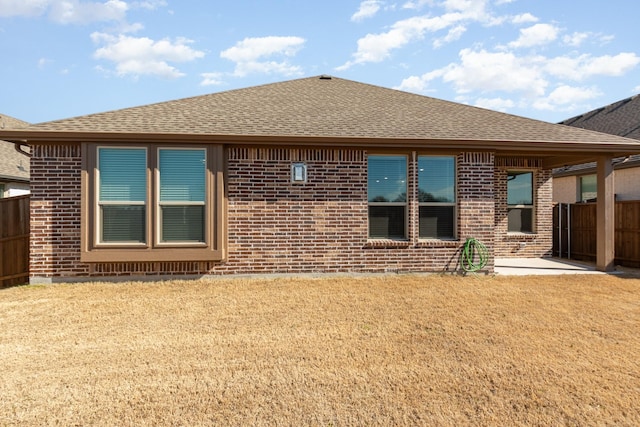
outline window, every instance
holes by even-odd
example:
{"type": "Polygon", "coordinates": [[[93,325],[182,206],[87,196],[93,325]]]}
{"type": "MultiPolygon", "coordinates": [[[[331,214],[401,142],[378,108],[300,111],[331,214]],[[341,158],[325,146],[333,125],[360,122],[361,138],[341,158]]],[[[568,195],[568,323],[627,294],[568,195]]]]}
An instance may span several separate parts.
{"type": "Polygon", "coordinates": [[[223,186],[223,154],[221,146],[181,147],[150,145],[143,147],[101,146],[86,143],[83,147],[84,171],[82,178],[82,243],[81,259],[85,262],[163,261],[201,261],[222,259],[224,253],[223,186]]]}
{"type": "Polygon", "coordinates": [[[419,238],[453,239],[455,235],[456,213],[455,158],[447,156],[418,156],[418,191],[419,213],[419,238]]]}
{"type": "Polygon", "coordinates": [[[597,198],[597,177],[594,173],[593,175],[586,175],[579,178],[580,189],[579,202],[585,202],[597,198]]]}
{"type": "Polygon", "coordinates": [[[206,166],[205,151],[201,149],[195,150],[159,149],[159,177],[160,181],[159,190],[160,242],[204,242],[205,186],[205,172],[206,166]]]}
{"type": "Polygon", "coordinates": [[[5,184],[0,184],[0,198],[4,198],[5,188],[5,184]]]}
{"type": "Polygon", "coordinates": [[[533,219],[534,215],[533,196],[533,172],[529,171],[508,171],[507,188],[508,220],[508,232],[516,232],[529,233],[533,232],[533,219]]]}
{"type": "Polygon", "coordinates": [[[380,239],[406,239],[407,235],[406,227],[407,217],[407,157],[403,155],[373,155],[368,157],[368,187],[369,221],[369,237],[380,239]]]}
{"type": "Polygon", "coordinates": [[[147,183],[146,179],[147,163],[146,149],[141,148],[137,149],[119,148],[98,148],[98,241],[102,243],[145,243],[147,240],[145,223],[146,211],[146,193],[147,183]]]}

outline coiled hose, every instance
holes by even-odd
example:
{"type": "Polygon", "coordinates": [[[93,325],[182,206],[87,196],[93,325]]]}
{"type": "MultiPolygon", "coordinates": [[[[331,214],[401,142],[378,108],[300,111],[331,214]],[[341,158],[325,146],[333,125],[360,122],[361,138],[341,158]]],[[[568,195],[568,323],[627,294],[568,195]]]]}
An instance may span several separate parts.
{"type": "Polygon", "coordinates": [[[461,255],[461,263],[462,269],[466,272],[475,272],[480,270],[485,267],[486,264],[489,257],[489,252],[485,245],[474,238],[469,238],[465,241],[461,255]]]}

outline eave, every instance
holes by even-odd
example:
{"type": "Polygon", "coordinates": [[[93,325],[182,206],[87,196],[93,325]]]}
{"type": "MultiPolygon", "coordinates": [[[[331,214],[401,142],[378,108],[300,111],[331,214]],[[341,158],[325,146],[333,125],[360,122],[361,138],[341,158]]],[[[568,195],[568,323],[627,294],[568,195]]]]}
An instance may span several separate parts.
{"type": "Polygon", "coordinates": [[[33,131],[25,130],[0,130],[0,138],[18,144],[43,145],[78,143],[86,142],[99,143],[103,142],[128,144],[135,143],[226,143],[262,146],[331,147],[364,147],[378,149],[395,149],[402,148],[419,150],[426,149],[472,151],[490,151],[500,155],[523,155],[543,157],[543,167],[552,168],[594,161],[600,156],[605,155],[616,157],[621,157],[640,153],[640,143],[624,143],[620,144],[564,141],[528,140],[512,141],[494,140],[416,139],[295,135],[230,135],[208,134],[106,132],[33,131]]]}

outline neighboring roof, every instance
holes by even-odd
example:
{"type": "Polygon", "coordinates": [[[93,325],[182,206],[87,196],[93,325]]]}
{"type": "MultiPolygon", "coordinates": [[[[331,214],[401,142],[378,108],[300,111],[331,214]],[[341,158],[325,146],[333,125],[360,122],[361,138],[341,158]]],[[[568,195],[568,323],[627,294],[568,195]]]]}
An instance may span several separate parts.
{"type": "MultiPolygon", "coordinates": [[[[633,139],[640,140],[640,95],[636,95],[560,122],[560,124],[601,132],[633,139]]],[[[593,161],[588,163],[561,168],[554,170],[554,176],[567,176],[579,174],[595,173],[596,165],[593,161]]],[[[636,167],[640,166],[640,154],[614,159],[613,168],[618,169],[636,167]]]]}
{"type": "Polygon", "coordinates": [[[621,100],[609,105],[591,111],[560,122],[562,124],[571,126],[610,134],[640,140],[640,94],[635,96],[621,100]]]}
{"type": "Polygon", "coordinates": [[[310,145],[357,145],[395,147],[463,148],[489,150],[534,151],[572,155],[608,151],[621,155],[629,151],[640,153],[640,144],[630,140],[525,118],[409,93],[327,76],[318,76],[236,90],[32,125],[23,132],[8,133],[0,131],[0,137],[22,139],[31,143],[101,140],[140,141],[224,141],[233,142],[310,145]]]}
{"type": "MultiPolygon", "coordinates": [[[[30,162],[29,157],[21,153],[16,150],[14,144],[9,142],[0,140],[0,180],[29,181],[29,170],[30,162]]],[[[0,131],[7,129],[18,129],[27,127],[29,123],[17,119],[6,115],[0,115],[0,131]]]]}

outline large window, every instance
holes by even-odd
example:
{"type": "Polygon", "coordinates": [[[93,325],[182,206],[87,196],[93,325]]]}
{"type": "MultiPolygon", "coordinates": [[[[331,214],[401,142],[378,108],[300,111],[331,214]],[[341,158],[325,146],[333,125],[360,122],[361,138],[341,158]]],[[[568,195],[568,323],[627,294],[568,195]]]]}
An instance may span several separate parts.
{"type": "Polygon", "coordinates": [[[223,257],[224,234],[223,223],[223,187],[222,176],[223,163],[222,146],[194,147],[180,147],[153,145],[138,147],[104,146],[85,144],[86,162],[82,188],[83,194],[82,214],[83,222],[81,260],[89,262],[130,261],[180,261],[217,260],[223,257]]]}
{"type": "Polygon", "coordinates": [[[593,175],[586,175],[579,178],[580,189],[580,193],[579,202],[585,202],[597,198],[597,177],[594,173],[593,175]]]}
{"type": "Polygon", "coordinates": [[[455,238],[456,211],[455,158],[450,156],[418,156],[418,191],[419,213],[419,238],[427,238],[450,239],[455,238]]]}
{"type": "Polygon", "coordinates": [[[368,192],[369,214],[369,238],[395,239],[407,239],[407,157],[402,155],[373,155],[368,157],[368,192]]]}
{"type": "Polygon", "coordinates": [[[507,188],[508,220],[508,232],[516,232],[529,233],[533,232],[534,212],[533,187],[533,172],[529,171],[508,171],[507,188]]]}

